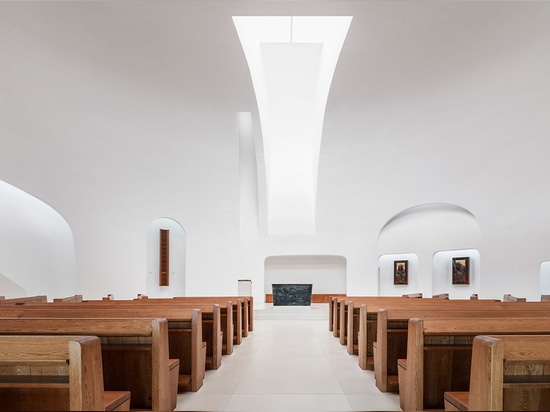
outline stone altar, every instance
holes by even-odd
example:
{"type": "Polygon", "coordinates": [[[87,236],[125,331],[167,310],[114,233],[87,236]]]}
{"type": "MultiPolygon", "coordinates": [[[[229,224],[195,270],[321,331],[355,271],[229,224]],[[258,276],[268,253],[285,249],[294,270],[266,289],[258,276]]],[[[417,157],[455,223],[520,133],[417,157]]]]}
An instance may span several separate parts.
{"type": "Polygon", "coordinates": [[[272,284],[273,302],[273,306],[311,306],[312,284],[272,284]]]}

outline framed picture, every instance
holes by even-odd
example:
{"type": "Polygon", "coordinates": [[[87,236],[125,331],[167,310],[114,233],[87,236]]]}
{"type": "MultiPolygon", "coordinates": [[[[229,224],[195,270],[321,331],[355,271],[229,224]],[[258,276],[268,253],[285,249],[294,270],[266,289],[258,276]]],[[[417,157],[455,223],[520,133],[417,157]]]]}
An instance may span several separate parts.
{"type": "Polygon", "coordinates": [[[457,257],[452,259],[452,285],[466,285],[470,284],[470,272],[469,257],[457,257]]]}
{"type": "Polygon", "coordinates": [[[399,261],[394,261],[394,285],[408,285],[408,260],[401,260],[399,261]]]}

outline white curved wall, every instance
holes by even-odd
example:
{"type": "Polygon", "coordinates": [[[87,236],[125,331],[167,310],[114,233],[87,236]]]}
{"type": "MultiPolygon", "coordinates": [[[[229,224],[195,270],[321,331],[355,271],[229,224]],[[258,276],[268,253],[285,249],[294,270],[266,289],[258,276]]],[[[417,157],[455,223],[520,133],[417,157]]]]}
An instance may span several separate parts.
{"type": "Polygon", "coordinates": [[[55,210],[47,204],[25,192],[5,182],[0,181],[0,275],[0,289],[6,297],[21,295],[22,290],[27,295],[47,295],[49,299],[80,293],[77,269],[75,249],[72,231],[65,219],[55,210]]]}

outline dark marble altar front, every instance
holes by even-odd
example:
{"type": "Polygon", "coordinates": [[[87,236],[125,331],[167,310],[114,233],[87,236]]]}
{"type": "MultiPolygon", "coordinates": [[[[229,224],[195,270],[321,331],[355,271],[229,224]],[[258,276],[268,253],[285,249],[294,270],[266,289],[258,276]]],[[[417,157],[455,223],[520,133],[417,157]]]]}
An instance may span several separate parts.
{"type": "Polygon", "coordinates": [[[311,306],[312,284],[272,284],[273,302],[273,306],[311,306]]]}

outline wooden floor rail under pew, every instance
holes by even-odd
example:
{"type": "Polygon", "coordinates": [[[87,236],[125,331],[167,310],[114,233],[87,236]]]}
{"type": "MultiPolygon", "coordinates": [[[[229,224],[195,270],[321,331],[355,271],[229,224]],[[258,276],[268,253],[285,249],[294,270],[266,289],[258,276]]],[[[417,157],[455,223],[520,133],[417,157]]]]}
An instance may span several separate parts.
{"type": "Polygon", "coordinates": [[[475,336],[500,334],[519,335],[535,334],[540,335],[550,335],[550,318],[509,318],[504,323],[502,319],[488,318],[455,318],[449,319],[443,318],[409,319],[407,351],[407,358],[398,360],[398,366],[400,401],[401,408],[405,411],[419,411],[444,408],[444,392],[467,391],[469,387],[472,344],[475,336]]]}
{"type": "Polygon", "coordinates": [[[104,386],[101,356],[101,343],[97,336],[0,336],[0,403],[2,410],[17,411],[31,410],[36,411],[56,410],[61,411],[130,411],[130,391],[104,391],[104,386]]]}
{"type": "Polygon", "coordinates": [[[550,410],[550,377],[548,373],[548,367],[550,363],[550,336],[512,335],[505,335],[485,336],[481,335],[476,337],[473,342],[469,392],[445,392],[445,411],[494,411],[513,410],[544,411],[550,410]]]}
{"type": "MultiPolygon", "coordinates": [[[[118,304],[98,302],[93,304],[69,304],[65,303],[57,304],[52,303],[46,304],[18,306],[12,309],[0,307],[0,318],[56,318],[60,319],[71,318],[98,318],[102,319],[115,318],[158,318],[163,317],[168,320],[169,355],[171,359],[179,359],[178,392],[192,391],[197,392],[203,385],[206,365],[207,345],[203,340],[202,325],[202,312],[199,308],[181,307],[177,304],[170,306],[164,305],[118,304]]],[[[210,338],[211,345],[216,335],[216,362],[221,362],[221,333],[218,321],[216,332],[210,338]]],[[[217,313],[219,316],[219,307],[216,306],[217,313]]]]}
{"type": "Polygon", "coordinates": [[[106,319],[94,318],[80,319],[72,318],[58,319],[52,318],[28,319],[0,318],[0,335],[87,335],[98,336],[101,341],[104,387],[108,391],[131,391],[131,409],[141,409],[157,411],[170,411],[175,409],[177,401],[177,376],[179,368],[179,360],[170,360],[168,354],[168,322],[164,319],[106,319]]]}
{"type": "Polygon", "coordinates": [[[395,392],[399,391],[398,382],[398,360],[407,357],[407,344],[408,322],[409,318],[445,318],[450,319],[454,317],[463,318],[495,318],[505,320],[511,317],[530,318],[550,317],[550,307],[543,309],[530,308],[524,309],[520,306],[515,310],[515,305],[509,305],[502,308],[496,307],[492,309],[481,308],[477,305],[465,304],[452,304],[442,308],[419,307],[415,308],[391,308],[379,310],[377,320],[377,333],[376,340],[373,345],[375,383],[380,392],[395,392]]]}
{"type": "MultiPolygon", "coordinates": [[[[182,309],[189,314],[191,309],[200,309],[202,317],[202,341],[206,343],[206,369],[217,369],[221,366],[222,354],[229,354],[224,343],[224,334],[232,335],[232,304],[228,302],[224,312],[225,316],[222,319],[222,310],[218,304],[198,304],[178,303],[167,299],[161,302],[146,300],[122,300],[86,301],[75,305],[64,302],[60,305],[54,305],[50,303],[45,305],[39,305],[39,308],[52,309],[56,307],[62,309],[85,309],[89,310],[96,308],[102,311],[109,309],[124,309],[129,310],[136,309],[143,310],[152,309],[154,315],[144,317],[166,317],[169,322],[169,336],[175,327],[175,322],[181,321],[182,314],[176,310],[182,309]],[[225,315],[229,311],[229,316],[225,315]]],[[[183,359],[179,370],[186,369],[183,359]]],[[[25,309],[32,308],[38,305],[25,305],[25,309]]],[[[232,353],[232,340],[229,348],[232,353]]],[[[171,357],[175,357],[171,349],[171,357]]],[[[144,316],[147,312],[140,311],[144,316]]]]}
{"type": "MultiPolygon", "coordinates": [[[[443,310],[470,308],[476,308],[480,310],[485,310],[500,309],[504,311],[526,310],[530,309],[550,314],[550,304],[541,302],[526,302],[522,303],[510,302],[501,302],[497,300],[457,300],[435,299],[411,299],[407,301],[397,301],[380,304],[371,304],[361,305],[359,312],[359,321],[356,320],[357,313],[357,309],[352,306],[353,318],[348,317],[348,328],[353,334],[355,342],[355,335],[357,335],[358,362],[361,369],[373,369],[374,365],[373,350],[373,343],[376,339],[377,329],[377,318],[379,310],[385,308],[391,309],[436,308],[443,310]],[[357,332],[354,331],[358,328],[357,332]]],[[[348,353],[351,353],[350,347],[348,345],[348,353]]]]}
{"type": "Polygon", "coordinates": [[[47,296],[45,295],[36,295],[38,296],[22,297],[5,299],[0,299],[0,305],[18,305],[28,303],[46,303],[47,301],[47,296]]]}

